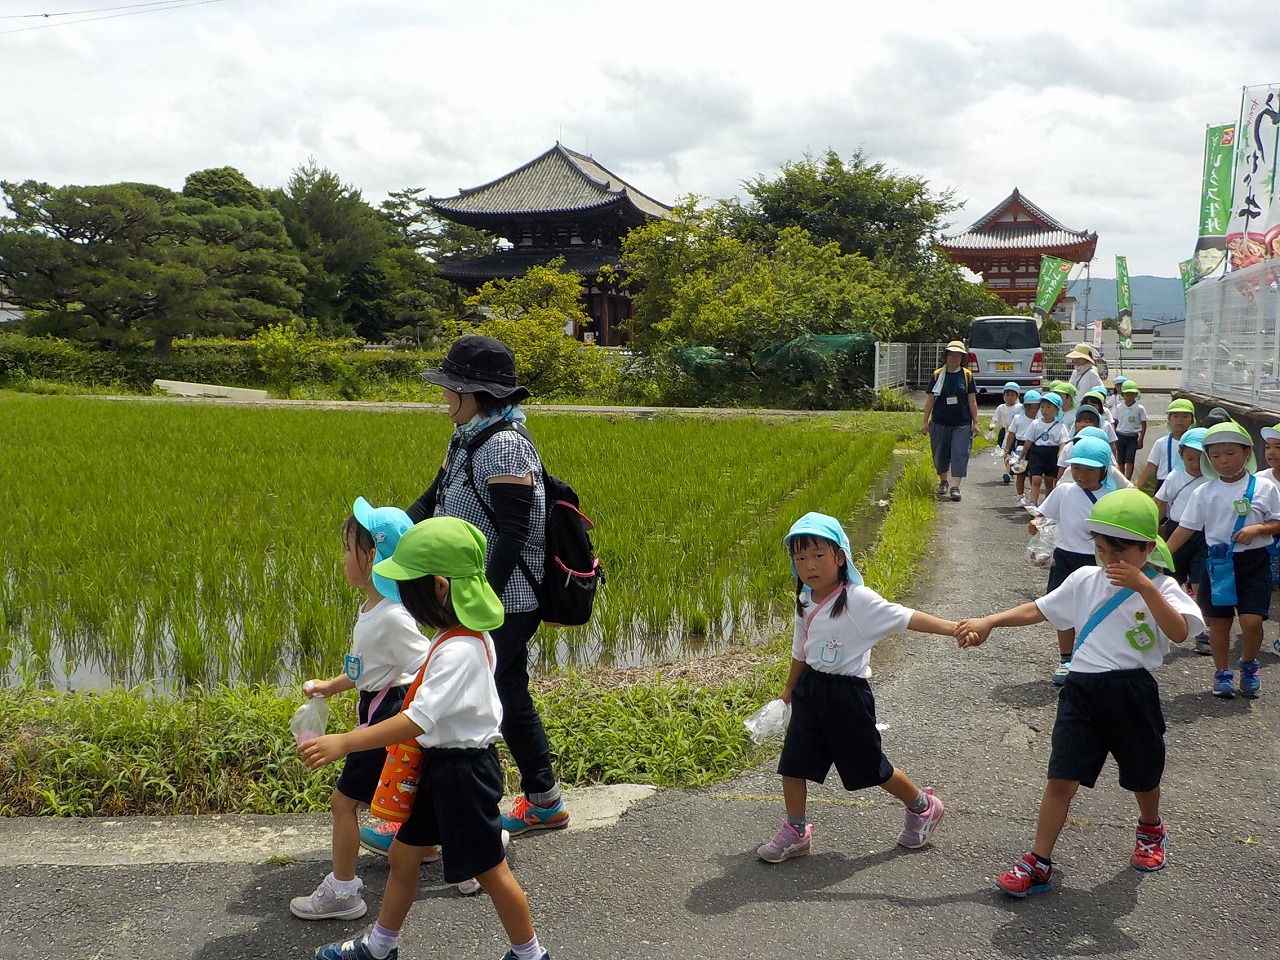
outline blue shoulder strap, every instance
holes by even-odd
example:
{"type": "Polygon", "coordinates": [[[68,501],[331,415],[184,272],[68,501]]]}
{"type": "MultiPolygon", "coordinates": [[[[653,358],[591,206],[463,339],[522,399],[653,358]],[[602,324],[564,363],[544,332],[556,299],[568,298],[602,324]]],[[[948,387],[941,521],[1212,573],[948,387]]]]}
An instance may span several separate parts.
{"type": "MultiPolygon", "coordinates": [[[[1234,545],[1234,536],[1243,528],[1249,512],[1248,508],[1242,513],[1238,514],[1233,530],[1230,542],[1234,545]]],[[[1245,493],[1245,499],[1251,507],[1252,498],[1255,492],[1256,476],[1251,475],[1245,493]]]]}
{"type": "MultiPolygon", "coordinates": [[[[1081,647],[1090,633],[1136,591],[1129,588],[1125,588],[1121,590],[1095,611],[1078,634],[1073,649],[1073,656],[1081,647]]],[[[1149,579],[1155,579],[1156,573],[1153,567],[1145,572],[1149,579]]]]}

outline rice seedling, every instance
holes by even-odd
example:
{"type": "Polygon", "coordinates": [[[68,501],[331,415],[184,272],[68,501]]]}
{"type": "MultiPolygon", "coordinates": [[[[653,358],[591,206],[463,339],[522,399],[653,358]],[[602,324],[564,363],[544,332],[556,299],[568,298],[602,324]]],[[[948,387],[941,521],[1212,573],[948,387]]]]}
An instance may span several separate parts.
{"type": "MultiPolygon", "coordinates": [[[[0,583],[0,665],[10,680],[24,674],[62,685],[148,684],[176,691],[193,684],[291,683],[296,676],[337,672],[359,600],[341,579],[339,528],[356,496],[404,506],[416,499],[433,476],[453,427],[435,410],[241,408],[194,404],[0,394],[7,439],[0,483],[10,494],[10,508],[0,522],[0,546],[7,575],[0,583]]],[[[785,613],[790,586],[781,540],[791,522],[810,508],[834,514],[870,539],[879,520],[875,493],[895,464],[893,451],[915,422],[909,414],[858,414],[828,419],[541,415],[533,407],[529,423],[547,467],[573,482],[597,528],[594,540],[610,577],[588,629],[541,632],[535,656],[539,670],[595,665],[635,665],[719,651],[734,642],[763,640],[785,613]]]]}

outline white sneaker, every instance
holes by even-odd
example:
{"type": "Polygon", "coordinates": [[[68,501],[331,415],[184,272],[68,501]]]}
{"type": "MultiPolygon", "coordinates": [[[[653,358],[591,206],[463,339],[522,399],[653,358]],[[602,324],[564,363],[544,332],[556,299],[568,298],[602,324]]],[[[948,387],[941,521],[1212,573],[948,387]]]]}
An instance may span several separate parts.
{"type": "Polygon", "coordinates": [[[1027,501],[1025,497],[1020,496],[1016,501],[1015,506],[1019,508],[1025,508],[1027,505],[1027,501]]]}
{"type": "Polygon", "coordinates": [[[367,913],[367,906],[360,894],[359,890],[347,897],[339,897],[331,887],[327,876],[309,897],[294,897],[290,903],[290,911],[296,917],[306,920],[324,920],[329,919],[350,920],[362,917],[367,913]]]}

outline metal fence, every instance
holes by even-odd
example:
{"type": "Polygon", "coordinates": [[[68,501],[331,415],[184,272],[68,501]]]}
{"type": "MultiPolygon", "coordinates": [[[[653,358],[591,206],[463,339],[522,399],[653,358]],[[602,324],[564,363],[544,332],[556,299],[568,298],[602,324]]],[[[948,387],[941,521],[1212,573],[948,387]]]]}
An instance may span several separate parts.
{"type": "Polygon", "coordinates": [[[1277,335],[1280,294],[1276,273],[1280,261],[1271,260],[1198,283],[1189,290],[1182,389],[1273,410],[1280,410],[1280,339],[1277,335]]]}

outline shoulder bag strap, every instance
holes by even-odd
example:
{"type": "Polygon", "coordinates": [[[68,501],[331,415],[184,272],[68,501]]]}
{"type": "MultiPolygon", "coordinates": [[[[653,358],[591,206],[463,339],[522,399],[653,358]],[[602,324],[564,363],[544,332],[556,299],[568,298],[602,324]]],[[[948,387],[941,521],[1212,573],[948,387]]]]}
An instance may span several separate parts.
{"type": "MultiPolygon", "coordinates": [[[[1118,592],[1094,612],[1078,634],[1073,649],[1073,656],[1081,647],[1090,633],[1126,600],[1136,592],[1132,589],[1124,588],[1118,592]]],[[[1155,569],[1145,571],[1148,578],[1153,579],[1156,575],[1155,569]]]]}
{"type": "Polygon", "coordinates": [[[1255,492],[1256,486],[1256,476],[1251,475],[1245,493],[1245,499],[1249,506],[1243,513],[1238,514],[1232,533],[1231,543],[1234,543],[1234,535],[1243,528],[1252,504],[1252,498],[1255,492]]]}
{"type": "MultiPolygon", "coordinates": [[[[432,656],[440,646],[449,640],[461,636],[469,636],[483,640],[483,636],[479,633],[464,626],[459,625],[448,629],[441,634],[430,646],[425,660],[407,691],[401,710],[403,712],[412,701],[424,678],[432,656]]],[[[491,669],[493,664],[488,649],[488,645],[484,644],[486,658],[490,663],[491,669]]]]}
{"type": "MultiPolygon", "coordinates": [[[[532,443],[532,438],[523,425],[508,421],[502,421],[482,431],[471,441],[464,445],[466,452],[465,477],[475,495],[477,503],[488,518],[496,533],[498,529],[497,516],[485,501],[474,478],[472,457],[493,435],[500,432],[515,431],[523,436],[532,443]]],[[[537,593],[539,586],[538,580],[534,577],[522,554],[517,556],[517,564],[532,589],[537,593]]]]}

